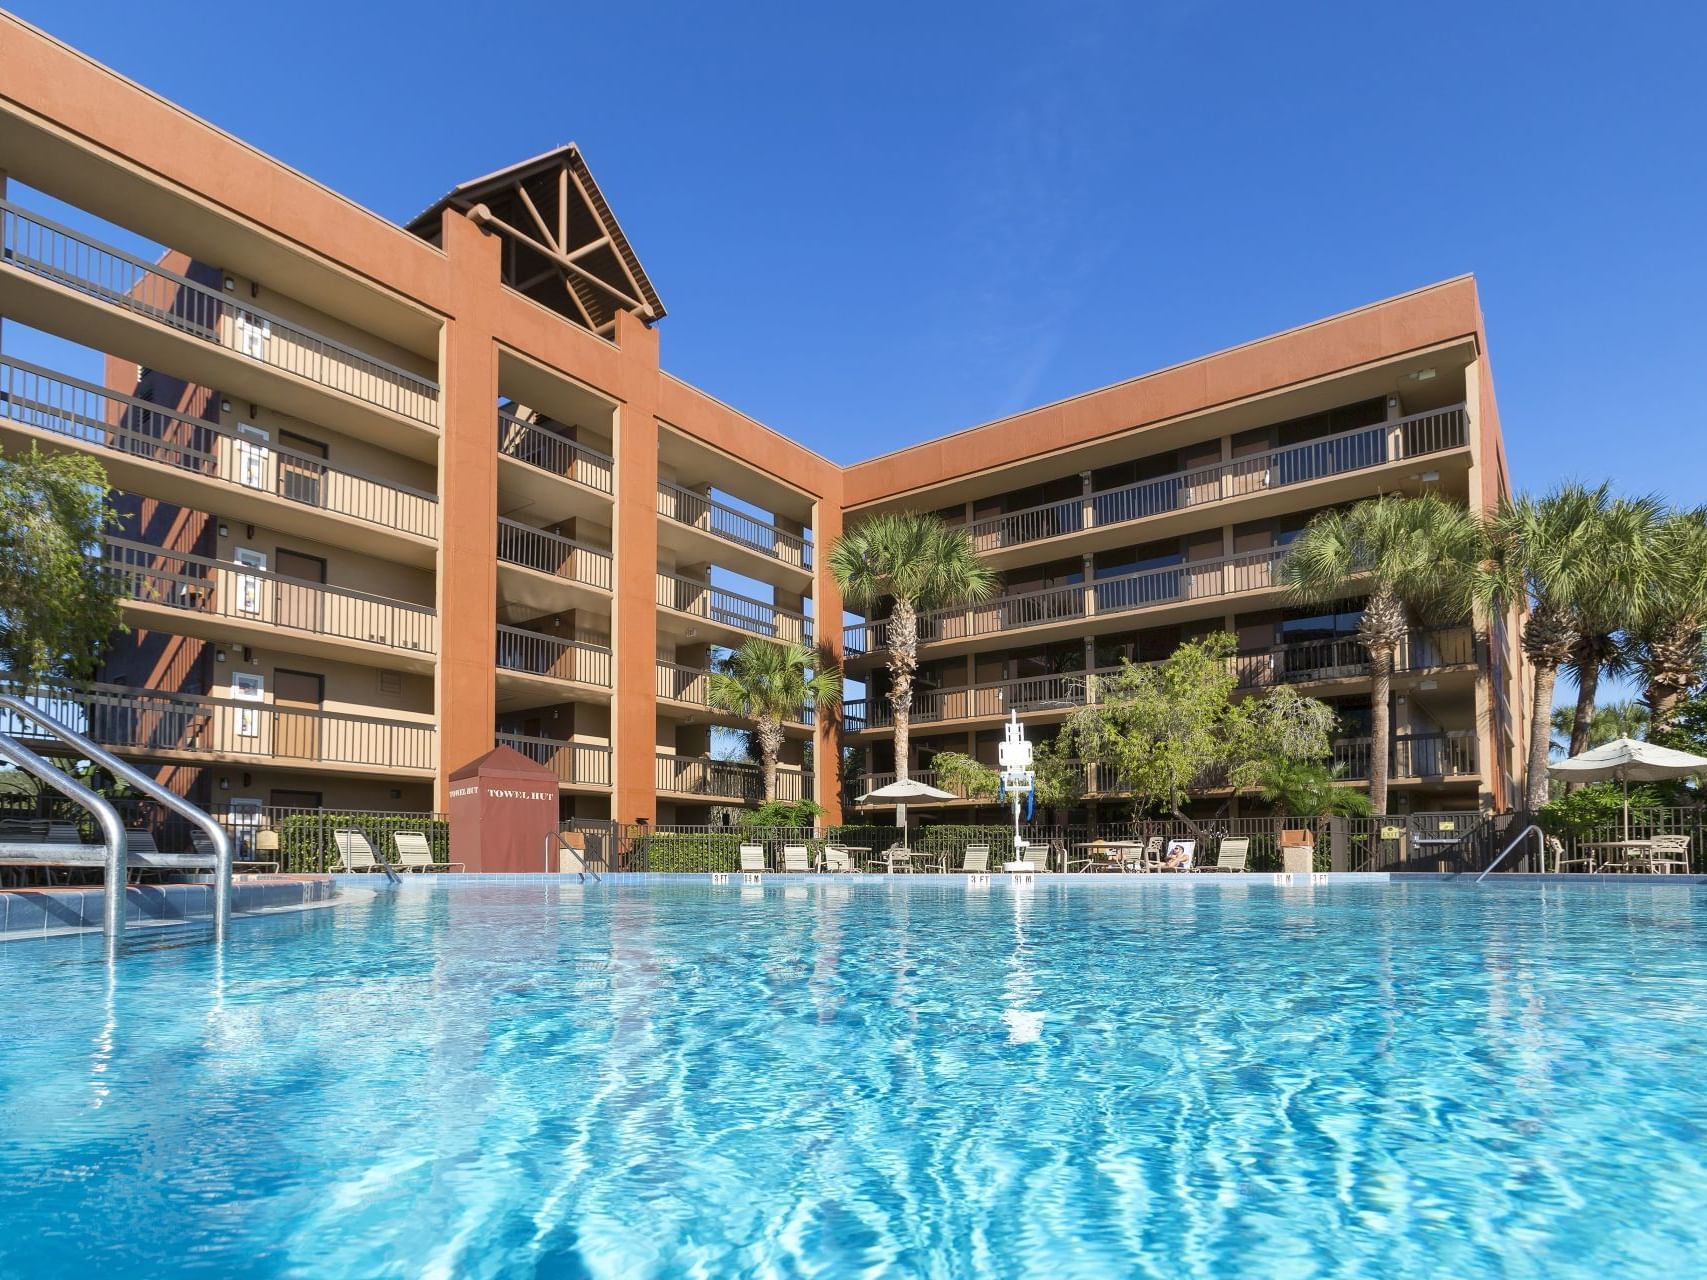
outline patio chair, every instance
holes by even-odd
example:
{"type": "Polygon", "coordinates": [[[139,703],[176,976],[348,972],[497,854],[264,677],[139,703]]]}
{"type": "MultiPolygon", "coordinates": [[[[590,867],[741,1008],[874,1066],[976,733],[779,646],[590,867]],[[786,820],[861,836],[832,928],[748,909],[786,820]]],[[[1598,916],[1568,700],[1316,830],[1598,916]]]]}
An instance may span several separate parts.
{"type": "Polygon", "coordinates": [[[1250,841],[1249,837],[1228,837],[1221,840],[1217,852],[1217,861],[1213,864],[1205,864],[1192,869],[1201,872],[1230,872],[1241,873],[1246,871],[1250,841]]]}
{"type": "Polygon", "coordinates": [[[825,845],[820,858],[820,869],[827,873],[850,873],[856,870],[853,851],[843,846],[825,845]]]}
{"type": "Polygon", "coordinates": [[[752,844],[744,844],[739,846],[739,868],[742,873],[763,873],[766,869],[764,851],[762,845],[752,844]]]}
{"type": "MultiPolygon", "coordinates": [[[[989,870],[990,847],[986,844],[968,844],[962,853],[961,864],[956,870],[968,873],[983,873],[989,870]]],[[[946,873],[950,870],[947,857],[945,854],[936,861],[925,864],[925,870],[933,872],[946,873]]]]}
{"type": "Polygon", "coordinates": [[[397,859],[395,866],[399,869],[417,873],[433,871],[443,872],[464,871],[465,864],[461,862],[437,861],[424,833],[412,831],[395,831],[392,836],[397,859]]]}
{"type": "Polygon", "coordinates": [[[353,830],[336,830],[333,834],[342,869],[345,873],[369,873],[385,871],[387,865],[380,861],[368,840],[361,832],[353,830]]]}
{"type": "Polygon", "coordinates": [[[783,849],[783,873],[788,874],[810,874],[810,858],[807,845],[785,845],[783,849]]]}
{"type": "Polygon", "coordinates": [[[1140,870],[1155,872],[1162,870],[1166,838],[1160,835],[1151,835],[1146,841],[1141,852],[1132,856],[1137,863],[1140,870]]]}
{"type": "Polygon", "coordinates": [[[1652,841],[1651,850],[1644,860],[1650,872],[1660,874],[1688,874],[1690,870],[1689,853],[1690,839],[1688,835],[1668,834],[1655,836],[1652,841]]]}
{"type": "Polygon", "coordinates": [[[1567,857],[1565,845],[1556,837],[1546,837],[1549,851],[1552,855],[1556,871],[1560,873],[1572,872],[1591,873],[1598,871],[1599,865],[1594,854],[1579,847],[1567,857]]]}

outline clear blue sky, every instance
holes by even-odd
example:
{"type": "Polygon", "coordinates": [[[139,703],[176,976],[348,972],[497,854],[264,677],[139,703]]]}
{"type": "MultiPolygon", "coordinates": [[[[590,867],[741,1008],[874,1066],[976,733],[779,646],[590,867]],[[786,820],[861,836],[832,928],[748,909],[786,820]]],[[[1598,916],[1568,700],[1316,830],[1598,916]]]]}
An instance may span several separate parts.
{"type": "Polygon", "coordinates": [[[380,213],[403,221],[455,183],[571,139],[579,141],[671,312],[662,325],[667,368],[842,462],[1130,376],[1469,270],[1479,277],[1514,482],[1537,490],[1572,475],[1663,492],[1679,503],[1707,501],[1701,379],[1707,346],[1707,169],[1702,163],[1707,16],[1693,5],[1264,3],[1000,4],[354,4],[225,5],[14,0],[22,16],[380,213]]]}

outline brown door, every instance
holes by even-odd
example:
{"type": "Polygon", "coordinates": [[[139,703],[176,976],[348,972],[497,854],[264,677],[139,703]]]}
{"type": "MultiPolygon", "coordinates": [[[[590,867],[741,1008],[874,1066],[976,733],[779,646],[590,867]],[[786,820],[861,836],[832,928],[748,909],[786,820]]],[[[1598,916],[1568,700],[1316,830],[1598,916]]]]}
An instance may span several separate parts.
{"type": "Polygon", "coordinates": [[[1191,505],[1218,500],[1223,496],[1221,474],[1219,468],[1221,460],[1221,441],[1217,439],[1186,446],[1178,451],[1178,463],[1180,470],[1186,473],[1181,484],[1180,505],[1191,505]]]}
{"type": "Polygon", "coordinates": [[[325,460],[328,456],[327,446],[323,443],[282,431],[279,436],[278,479],[280,494],[288,499],[319,507],[325,501],[324,467],[313,460],[325,460]]]}
{"type": "Polygon", "coordinates": [[[278,669],[274,674],[276,718],[275,754],[296,759],[320,759],[320,719],[318,715],[323,702],[323,676],[316,674],[278,669]]]}
{"type": "Polygon", "coordinates": [[[277,626],[320,633],[326,629],[322,615],[327,595],[312,584],[324,584],[326,580],[326,563],[324,559],[277,547],[275,555],[275,570],[281,580],[276,582],[275,621],[277,626]]]}

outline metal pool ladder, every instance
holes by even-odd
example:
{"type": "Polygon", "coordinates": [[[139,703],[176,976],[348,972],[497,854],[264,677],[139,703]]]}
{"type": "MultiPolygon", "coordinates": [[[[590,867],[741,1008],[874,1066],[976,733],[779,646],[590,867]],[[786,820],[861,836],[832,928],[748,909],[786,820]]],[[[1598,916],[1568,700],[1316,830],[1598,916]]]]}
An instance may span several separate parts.
{"type": "Polygon", "coordinates": [[[1546,855],[1545,837],[1541,827],[1537,823],[1532,822],[1527,824],[1485,870],[1479,875],[1474,883],[1479,884],[1515,849],[1533,833],[1540,842],[1541,866],[1545,871],[1546,855]]]}
{"type": "MultiPolygon", "coordinates": [[[[131,854],[122,821],[111,803],[49,762],[11,733],[0,732],[0,756],[82,806],[93,815],[103,835],[101,845],[11,842],[0,845],[0,855],[6,862],[29,865],[104,865],[103,931],[111,954],[124,933],[128,865],[133,857],[138,866],[186,870],[204,868],[210,864],[206,854],[170,854],[151,851],[131,854]]],[[[232,845],[229,835],[211,816],[49,714],[13,695],[0,694],[0,708],[10,712],[32,738],[32,729],[65,744],[144,795],[196,825],[207,834],[214,850],[214,937],[222,942],[230,922],[232,845]]]]}

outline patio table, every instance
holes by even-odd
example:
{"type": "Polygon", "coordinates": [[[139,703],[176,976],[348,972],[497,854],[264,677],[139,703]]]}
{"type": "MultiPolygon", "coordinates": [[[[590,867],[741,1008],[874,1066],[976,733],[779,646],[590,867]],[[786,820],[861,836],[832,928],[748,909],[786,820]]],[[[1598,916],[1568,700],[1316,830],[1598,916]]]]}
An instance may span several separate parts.
{"type": "Polygon", "coordinates": [[[1142,872],[1147,870],[1142,856],[1145,846],[1144,842],[1114,841],[1091,841],[1074,844],[1074,848],[1109,855],[1109,861],[1123,872],[1142,872]]]}
{"type": "Polygon", "coordinates": [[[1578,846],[1578,850],[1591,850],[1606,855],[1597,869],[1602,872],[1614,867],[1629,870],[1637,869],[1644,856],[1653,854],[1654,845],[1651,840],[1613,840],[1615,841],[1581,842],[1578,846]]]}

